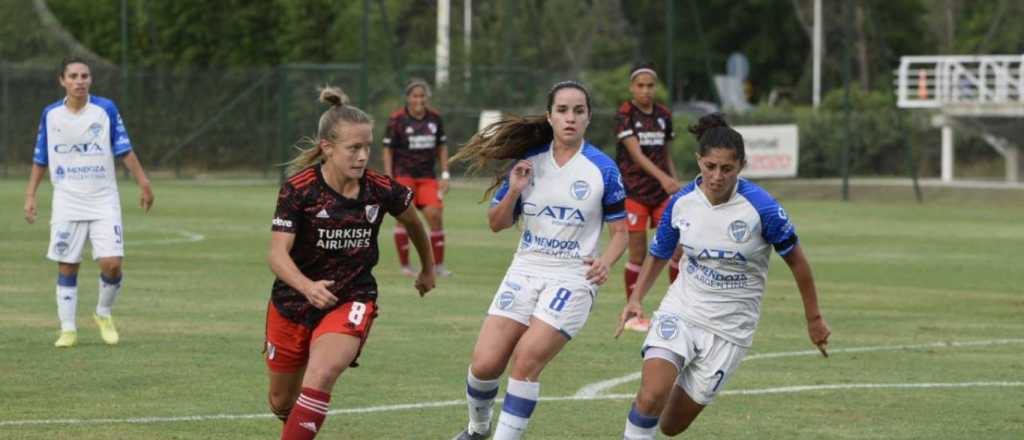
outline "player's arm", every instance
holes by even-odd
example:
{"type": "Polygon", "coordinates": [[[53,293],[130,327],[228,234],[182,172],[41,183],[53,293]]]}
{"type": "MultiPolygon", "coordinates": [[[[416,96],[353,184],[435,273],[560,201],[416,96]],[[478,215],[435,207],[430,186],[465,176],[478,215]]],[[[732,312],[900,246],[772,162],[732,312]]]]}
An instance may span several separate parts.
{"type": "Polygon", "coordinates": [[[529,183],[533,175],[532,166],[532,162],[525,160],[520,160],[513,168],[510,173],[508,184],[508,189],[499,202],[488,209],[488,219],[490,228],[495,233],[515,225],[516,209],[522,192],[529,183]]]}
{"type": "Polygon", "coordinates": [[[296,265],[290,255],[295,239],[295,233],[273,231],[271,239],[268,257],[268,263],[272,272],[280,279],[306,297],[311,304],[320,309],[331,307],[337,302],[337,298],[326,288],[335,282],[328,280],[313,281],[304,275],[296,265]]]}
{"type": "Polygon", "coordinates": [[[790,269],[801,295],[804,308],[808,331],[811,340],[819,349],[824,357],[828,356],[826,349],[830,332],[830,328],[820,312],[815,284],[811,268],[799,244],[795,244],[791,251],[782,257],[790,269]]]}
{"type": "Polygon", "coordinates": [[[610,239],[603,252],[597,259],[584,259],[585,263],[590,264],[591,268],[587,273],[587,277],[588,281],[596,285],[601,285],[607,280],[610,267],[614,265],[624,252],[628,243],[628,233],[625,220],[619,220],[607,223],[609,231],[610,239]]]}
{"type": "Polygon", "coordinates": [[[647,254],[642,263],[638,278],[634,286],[633,291],[622,311],[619,323],[615,333],[615,337],[621,335],[626,322],[634,317],[643,318],[644,314],[642,301],[670,259],[677,250],[681,232],[672,223],[672,217],[677,195],[671,199],[660,220],[654,238],[649,246],[647,254]]]}
{"type": "Polygon", "coordinates": [[[448,193],[450,180],[449,163],[449,153],[446,143],[440,143],[437,148],[437,156],[441,171],[441,178],[439,182],[439,190],[444,194],[448,193]]]}
{"type": "MultiPolygon", "coordinates": [[[[671,142],[666,142],[665,146],[669,169],[672,179],[678,181],[679,177],[677,171],[676,166],[673,159],[670,148],[671,142]]],[[[668,193],[671,195],[672,193],[668,193]]]]}
{"type": "Polygon", "coordinates": [[[140,206],[148,213],[154,201],[154,196],[152,191],[150,182],[146,175],[144,170],[134,151],[130,151],[121,157],[124,164],[135,178],[137,183],[141,190],[140,201],[140,206]]]}
{"type": "Polygon", "coordinates": [[[384,171],[384,174],[390,177],[394,177],[393,172],[393,152],[390,146],[384,146],[382,149],[382,159],[384,171]]]}
{"type": "Polygon", "coordinates": [[[37,215],[36,194],[38,187],[47,171],[48,167],[33,163],[25,193],[24,210],[24,217],[29,224],[34,223],[37,215]]]}
{"type": "Polygon", "coordinates": [[[681,184],[673,177],[674,170],[671,175],[667,174],[662,170],[647,157],[643,153],[638,138],[634,135],[625,137],[621,140],[632,160],[636,163],[649,175],[657,180],[665,191],[669,194],[673,194],[681,188],[681,184]]]}
{"type": "Polygon", "coordinates": [[[427,234],[416,212],[415,206],[411,205],[400,214],[396,218],[405,228],[416,250],[421,263],[421,269],[416,281],[415,285],[421,297],[427,293],[427,292],[435,287],[435,268],[431,245],[427,234]]]}

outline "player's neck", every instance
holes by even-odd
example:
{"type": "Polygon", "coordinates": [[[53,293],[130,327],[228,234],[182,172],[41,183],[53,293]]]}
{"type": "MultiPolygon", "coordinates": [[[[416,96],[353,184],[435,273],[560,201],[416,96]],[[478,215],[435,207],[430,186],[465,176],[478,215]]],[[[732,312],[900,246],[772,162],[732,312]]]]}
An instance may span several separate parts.
{"type": "Polygon", "coordinates": [[[568,146],[555,139],[552,143],[552,154],[558,166],[562,166],[572,158],[579,150],[582,146],[583,142],[582,139],[573,146],[568,146]]]}
{"type": "Polygon", "coordinates": [[[88,100],[88,96],[83,97],[79,97],[67,96],[65,100],[64,105],[74,112],[78,112],[82,110],[86,104],[88,100]]]}
{"type": "Polygon", "coordinates": [[[732,189],[723,195],[719,196],[715,195],[708,189],[706,187],[704,181],[699,184],[700,191],[701,190],[705,197],[712,206],[716,206],[727,202],[732,194],[732,189]]]}
{"type": "Polygon", "coordinates": [[[323,176],[325,183],[333,190],[344,197],[354,199],[358,197],[360,188],[359,179],[350,179],[339,173],[333,171],[329,165],[325,164],[321,167],[321,172],[323,176]]]}
{"type": "Polygon", "coordinates": [[[427,111],[425,107],[421,108],[417,111],[407,106],[407,110],[410,116],[411,116],[416,119],[421,119],[426,116],[427,111]]]}
{"type": "Polygon", "coordinates": [[[654,105],[653,101],[646,105],[646,106],[638,103],[637,101],[631,99],[631,103],[640,110],[644,113],[652,113],[654,109],[654,105]]]}

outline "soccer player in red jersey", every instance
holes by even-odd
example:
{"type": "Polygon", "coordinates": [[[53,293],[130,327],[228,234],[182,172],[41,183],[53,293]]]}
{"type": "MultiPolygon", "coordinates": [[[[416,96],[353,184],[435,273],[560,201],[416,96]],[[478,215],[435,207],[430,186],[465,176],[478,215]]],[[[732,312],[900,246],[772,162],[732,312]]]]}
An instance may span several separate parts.
{"type": "MultiPolygon", "coordinates": [[[[626,205],[629,235],[628,260],[625,269],[625,281],[626,297],[630,298],[646,253],[647,229],[656,227],[671,196],[681,188],[669,148],[674,135],[671,110],[654,99],[657,77],[652,63],[635,65],[630,74],[630,88],[632,99],[622,104],[616,114],[617,159],[627,194],[626,205]]],[[[643,332],[648,331],[649,323],[646,319],[636,318],[626,324],[626,329],[643,332]]],[[[679,255],[673,257],[670,266],[670,279],[674,281],[678,271],[679,255]]]]}
{"type": "MultiPolygon", "coordinates": [[[[400,183],[413,189],[415,205],[423,214],[430,229],[430,239],[433,250],[436,274],[448,277],[452,273],[444,268],[445,235],[442,222],[443,205],[442,200],[448,190],[450,175],[448,168],[448,153],[444,126],[440,113],[427,106],[431,88],[425,81],[413,78],[405,88],[406,105],[390,115],[383,141],[383,158],[385,174],[393,177],[400,183]],[[440,164],[441,180],[435,178],[435,162],[440,164]]],[[[409,260],[409,234],[402,225],[395,225],[394,237],[403,274],[414,275],[409,260]]]]}
{"type": "Polygon", "coordinates": [[[272,226],[272,235],[268,260],[275,277],[267,313],[265,355],[270,377],[269,401],[272,411],[285,422],[281,440],[306,440],[315,438],[327,414],[333,386],[341,373],[349,366],[354,366],[377,313],[377,285],[371,271],[378,261],[378,234],[385,213],[396,217],[406,228],[421,260],[422,270],[414,283],[421,296],[434,287],[434,266],[427,236],[411,204],[412,194],[408,188],[381,174],[366,169],[372,138],[372,119],[361,110],[347,104],[347,98],[340,89],[328,87],[322,90],[320,100],[332,106],[320,117],[317,140],[289,164],[295,172],[281,187],[272,226]]]}

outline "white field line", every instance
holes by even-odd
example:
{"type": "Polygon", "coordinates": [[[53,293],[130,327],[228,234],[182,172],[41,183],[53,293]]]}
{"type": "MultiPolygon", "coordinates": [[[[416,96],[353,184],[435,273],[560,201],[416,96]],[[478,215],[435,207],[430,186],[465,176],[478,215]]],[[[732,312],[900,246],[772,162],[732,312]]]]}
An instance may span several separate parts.
{"type": "MultiPolygon", "coordinates": [[[[834,390],[865,389],[923,389],[946,388],[1007,387],[1024,387],[1024,382],[986,381],[977,382],[943,383],[902,383],[888,384],[880,383],[811,385],[723,391],[722,395],[762,395],[834,390]]],[[[225,414],[167,417],[115,418],[91,419],[53,419],[0,421],[0,428],[23,426],[59,425],[88,425],[121,423],[132,424],[141,424],[230,420],[262,419],[276,417],[268,412],[259,414],[225,414]]],[[[375,413],[459,406],[466,405],[465,400],[440,401],[339,409],[329,411],[330,415],[375,413]]],[[[562,401],[626,400],[635,398],[634,394],[610,394],[590,397],[567,396],[551,397],[541,397],[541,401],[549,402],[562,401]]],[[[503,400],[497,399],[499,403],[503,400]]]]}
{"type": "MultiPolygon", "coordinates": [[[[235,420],[273,418],[273,414],[263,413],[261,414],[225,414],[186,416],[125,418],[16,420],[0,421],[0,427],[38,425],[83,425],[121,423],[136,424],[186,422],[196,422],[216,420],[235,420]]],[[[939,384],[934,383],[918,384],[846,384],[802,386],[746,390],[725,390],[722,394],[752,395],[823,390],[867,388],[941,388],[991,386],[1024,386],[1024,382],[970,382],[939,384]]],[[[908,345],[854,347],[842,349],[831,349],[830,353],[842,353],[901,350],[931,348],[966,347],[1024,343],[1024,339],[1000,339],[998,340],[937,342],[933,343],[908,345]]],[[[599,395],[600,392],[620,384],[641,378],[638,372],[618,378],[599,382],[584,387],[573,396],[551,397],[542,397],[543,401],[576,401],[632,399],[634,394],[619,394],[599,395]]],[[[331,410],[328,414],[348,414],[371,413],[455,406],[466,404],[464,400],[439,401],[340,409],[331,410]]],[[[773,358],[792,356],[808,356],[819,355],[817,350],[755,354],[748,356],[745,360],[773,358]]]]}
{"type": "MultiPolygon", "coordinates": [[[[956,341],[906,345],[853,347],[849,348],[834,348],[828,350],[830,354],[886,351],[909,350],[936,348],[969,347],[1014,344],[1024,344],[1024,339],[999,339],[997,340],[967,341],[960,342],[956,341]]],[[[607,390],[622,384],[638,380],[642,377],[640,372],[634,372],[623,376],[598,382],[584,386],[574,396],[584,398],[597,396],[607,390]]],[[[820,356],[818,349],[810,350],[754,354],[747,356],[743,362],[754,360],[800,356],[820,356]]]]}
{"type": "Polygon", "coordinates": [[[196,242],[205,240],[205,236],[202,234],[192,232],[184,230],[174,231],[181,238],[152,239],[145,239],[137,240],[129,239],[126,243],[126,247],[130,247],[134,245],[142,244],[147,245],[157,245],[183,243],[196,242]]]}

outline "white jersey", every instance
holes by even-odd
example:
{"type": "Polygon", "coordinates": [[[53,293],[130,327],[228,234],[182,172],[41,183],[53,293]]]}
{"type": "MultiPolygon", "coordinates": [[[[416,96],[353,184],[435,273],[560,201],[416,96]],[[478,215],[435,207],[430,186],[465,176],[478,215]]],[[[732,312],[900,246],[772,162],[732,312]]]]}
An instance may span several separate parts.
{"type": "MultiPolygon", "coordinates": [[[[533,163],[533,177],[516,202],[515,216],[522,221],[521,241],[509,270],[575,281],[585,279],[588,268],[582,262],[583,258],[596,256],[603,223],[625,219],[626,215],[624,205],[625,193],[617,166],[609,157],[585,141],[578,152],[561,167],[556,164],[550,144],[534,148],[527,152],[524,159],[533,163]]],[[[508,179],[492,199],[492,207],[500,202],[508,192],[508,179]]]]}
{"type": "Polygon", "coordinates": [[[64,105],[65,99],[47,106],[42,113],[33,159],[35,164],[48,167],[51,180],[54,187],[51,223],[106,219],[119,219],[121,214],[116,178],[114,158],[123,156],[131,151],[131,145],[122,120],[114,103],[108,99],[90,95],[85,106],[77,114],[64,105]]]}
{"type": "Polygon", "coordinates": [[[793,250],[798,240],[794,228],[783,209],[771,195],[753,183],[740,178],[728,202],[713,206],[698,187],[702,180],[698,178],[673,196],[650,245],[650,255],[663,259],[670,259],[677,245],[683,247],[687,261],[681,275],[669,288],[659,310],[677,314],[687,320],[743,347],[750,347],[760,316],[760,307],[766,286],[770,252],[772,247],[783,257],[793,250]]]}

